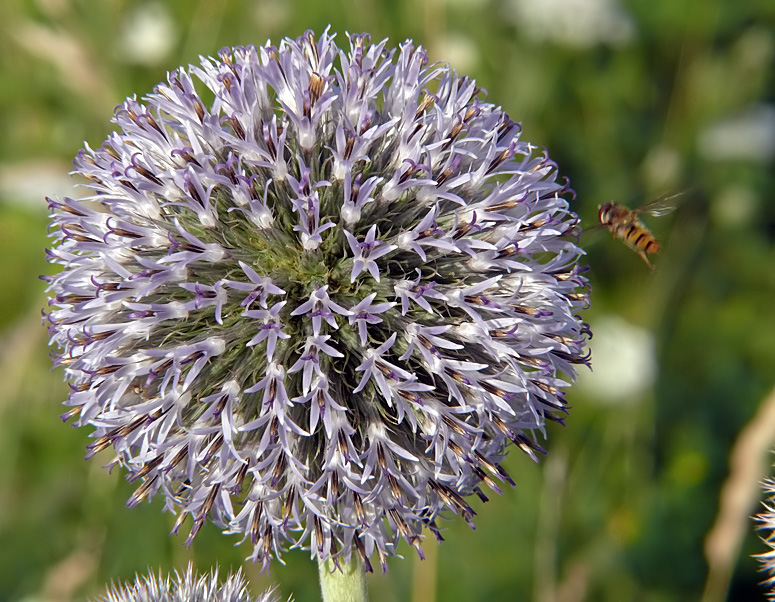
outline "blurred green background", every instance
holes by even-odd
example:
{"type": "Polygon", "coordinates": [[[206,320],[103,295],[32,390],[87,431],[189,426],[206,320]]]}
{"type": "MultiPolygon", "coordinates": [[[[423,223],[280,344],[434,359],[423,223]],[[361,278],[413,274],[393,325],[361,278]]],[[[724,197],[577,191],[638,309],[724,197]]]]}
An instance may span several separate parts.
{"type": "MultiPolygon", "coordinates": [[[[480,505],[476,532],[459,519],[450,520],[441,547],[428,540],[424,563],[409,549],[390,563],[390,574],[370,577],[372,601],[494,600],[579,601],[764,600],[754,553],[765,551],[749,517],[758,511],[758,481],[768,473],[774,439],[775,297],[775,2],[756,0],[434,0],[426,2],[361,0],[147,1],[111,0],[2,0],[0,14],[0,601],[67,601],[97,595],[111,579],[126,580],[148,568],[184,567],[191,558],[200,567],[238,567],[250,551],[209,524],[189,550],[168,533],[173,523],[159,499],[132,510],[123,507],[132,490],[120,473],[102,470],[110,455],[83,461],[88,434],[63,426],[58,418],[66,391],[60,370],[51,372],[39,309],[44,303],[46,224],[45,194],[71,194],[70,161],[84,141],[97,148],[109,133],[112,108],[128,95],[146,93],[172,69],[223,47],[300,36],[305,29],[362,32],[396,44],[409,37],[470,76],[524,126],[524,138],[548,150],[577,191],[576,209],[588,226],[595,222],[597,205],[613,199],[633,205],[665,192],[686,191],[674,215],[646,220],[664,245],[653,272],[633,253],[601,231],[584,233],[594,301],[585,316],[595,331],[593,367],[568,396],[573,406],[566,428],[549,425],[548,456],[539,466],[515,451],[506,463],[518,486],[480,505]]],[[[300,601],[318,599],[316,568],[304,552],[293,551],[266,576],[249,564],[244,567],[256,591],[273,582],[300,601]]]]}

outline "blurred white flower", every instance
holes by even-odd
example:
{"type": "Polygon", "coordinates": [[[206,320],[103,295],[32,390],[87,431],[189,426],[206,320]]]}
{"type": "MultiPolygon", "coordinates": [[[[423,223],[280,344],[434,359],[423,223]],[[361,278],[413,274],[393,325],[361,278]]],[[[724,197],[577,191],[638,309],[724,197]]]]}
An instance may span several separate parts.
{"type": "Polygon", "coordinates": [[[650,150],[642,164],[641,172],[653,190],[673,190],[679,187],[684,170],[683,157],[677,149],[666,144],[660,144],[655,146],[650,150]]]}
{"type": "Polygon", "coordinates": [[[467,35],[453,32],[442,35],[434,47],[434,56],[441,57],[455,69],[460,72],[468,72],[476,69],[479,62],[479,53],[476,43],[467,35]]]}
{"type": "Polygon", "coordinates": [[[178,36],[177,28],[167,9],[160,3],[152,3],[138,6],[135,10],[129,13],[123,25],[119,41],[120,55],[126,62],[148,65],[153,65],[157,64],[168,56],[177,40],[178,36]]]}
{"type": "Polygon", "coordinates": [[[746,71],[755,71],[770,68],[775,52],[775,34],[772,29],[763,24],[753,24],[741,34],[732,51],[737,62],[739,69],[746,71]]]}
{"type": "Polygon", "coordinates": [[[445,7],[455,10],[459,9],[466,10],[480,10],[485,8],[488,4],[488,0],[444,0],[445,7]]]}
{"type": "Polygon", "coordinates": [[[635,33],[633,21],[616,0],[510,0],[508,9],[514,21],[526,36],[539,41],[546,41],[565,46],[585,48],[598,44],[623,45],[631,41],[635,33]]]}
{"type": "Polygon", "coordinates": [[[284,0],[257,0],[253,5],[252,13],[255,26],[261,31],[271,31],[283,28],[287,23],[291,15],[292,5],[284,0]]]}
{"type": "Polygon", "coordinates": [[[771,104],[759,104],[742,113],[719,121],[702,131],[699,135],[698,142],[700,154],[706,159],[716,161],[745,160],[763,163],[771,161],[775,155],[775,106],[771,104]]]}
{"type": "Polygon", "coordinates": [[[589,342],[594,360],[594,371],[582,371],[579,376],[579,387],[591,398],[603,403],[611,404],[634,401],[653,384],[656,376],[655,343],[653,336],[649,331],[628,322],[618,316],[609,315],[599,319],[591,324],[595,337],[589,342]]]}
{"type": "Polygon", "coordinates": [[[36,160],[17,163],[0,164],[0,199],[5,202],[23,206],[32,209],[36,209],[42,212],[47,211],[47,205],[40,200],[47,194],[56,194],[62,196],[78,196],[78,190],[70,177],[64,172],[62,164],[57,161],[36,160]]]}
{"type": "Polygon", "coordinates": [[[750,187],[739,184],[733,184],[721,188],[714,194],[710,206],[714,227],[723,229],[742,228],[752,223],[761,210],[761,199],[750,187]]]}

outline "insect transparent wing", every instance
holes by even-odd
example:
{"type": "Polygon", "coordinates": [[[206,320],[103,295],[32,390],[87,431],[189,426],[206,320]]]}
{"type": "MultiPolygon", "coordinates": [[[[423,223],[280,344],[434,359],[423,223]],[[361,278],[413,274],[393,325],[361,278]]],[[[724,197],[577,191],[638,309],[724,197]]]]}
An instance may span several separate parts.
{"type": "Polygon", "coordinates": [[[677,207],[684,199],[685,191],[672,194],[664,194],[652,200],[645,203],[634,211],[638,213],[647,213],[653,216],[661,216],[666,215],[674,211],[677,207]]]}

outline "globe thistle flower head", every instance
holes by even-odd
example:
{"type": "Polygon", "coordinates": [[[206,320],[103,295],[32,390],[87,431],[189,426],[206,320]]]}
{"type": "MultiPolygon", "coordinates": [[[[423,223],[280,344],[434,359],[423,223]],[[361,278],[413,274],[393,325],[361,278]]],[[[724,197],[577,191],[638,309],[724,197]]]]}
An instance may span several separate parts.
{"type": "Polygon", "coordinates": [[[151,573],[143,577],[137,576],[134,582],[121,585],[114,584],[109,587],[105,595],[94,600],[94,602],[277,602],[277,598],[271,589],[256,597],[251,595],[241,571],[234,574],[229,574],[224,582],[219,581],[217,567],[207,575],[196,575],[190,563],[184,575],[176,572],[174,576],[162,576],[161,571],[157,577],[151,573]]]}
{"type": "Polygon", "coordinates": [[[446,508],[470,521],[475,513],[465,498],[513,481],[500,464],[511,442],[533,457],[543,449],[533,440],[548,419],[561,420],[566,413],[564,392],[585,356],[586,327],[576,313],[587,304],[588,287],[579,267],[578,220],[563,196],[571,191],[557,180],[556,164],[520,138],[520,128],[502,109],[484,101],[474,81],[428,62],[424,50],[407,41],[396,50],[354,34],[341,49],[327,32],[318,38],[309,33],[274,46],[230,48],[196,66],[175,71],[141,102],[131,97],[115,112],[116,131],[98,151],[87,146],[75,160],[75,171],[88,179],[91,197],[50,200],[54,244],[48,256],[63,269],[50,279],[49,331],[72,388],[65,417],[96,428],[89,455],[113,446],[118,462],[139,485],[129,506],[160,493],[181,524],[192,516],[191,540],[207,519],[251,542],[253,559],[264,562],[295,545],[324,560],[359,554],[369,569],[375,552],[383,568],[402,538],[419,550],[424,526],[439,537],[437,519],[446,508]]]}
{"type": "Polygon", "coordinates": [[[766,536],[762,538],[769,548],[766,552],[756,555],[760,562],[760,567],[761,571],[767,573],[768,578],[763,582],[768,591],[767,596],[770,600],[775,599],[775,480],[768,478],[763,483],[763,490],[767,497],[763,504],[764,510],[758,514],[755,518],[758,524],[758,529],[766,532],[766,536]]]}

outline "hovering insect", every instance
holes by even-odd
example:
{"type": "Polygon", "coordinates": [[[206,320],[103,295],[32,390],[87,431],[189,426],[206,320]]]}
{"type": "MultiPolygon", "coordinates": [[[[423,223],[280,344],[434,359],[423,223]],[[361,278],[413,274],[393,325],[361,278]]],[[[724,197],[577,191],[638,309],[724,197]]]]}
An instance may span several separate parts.
{"type": "Polygon", "coordinates": [[[598,217],[600,224],[609,230],[613,237],[619,239],[628,247],[639,255],[649,267],[653,269],[648,257],[660,251],[660,244],[637,215],[647,213],[654,216],[660,216],[672,212],[676,207],[675,199],[683,193],[666,196],[662,196],[650,201],[635,209],[631,209],[623,205],[613,202],[607,203],[599,207],[598,217]]]}

